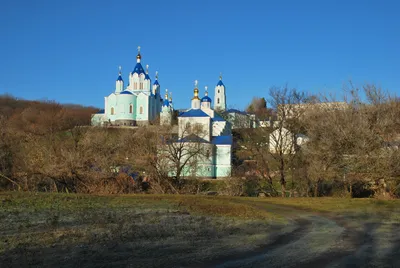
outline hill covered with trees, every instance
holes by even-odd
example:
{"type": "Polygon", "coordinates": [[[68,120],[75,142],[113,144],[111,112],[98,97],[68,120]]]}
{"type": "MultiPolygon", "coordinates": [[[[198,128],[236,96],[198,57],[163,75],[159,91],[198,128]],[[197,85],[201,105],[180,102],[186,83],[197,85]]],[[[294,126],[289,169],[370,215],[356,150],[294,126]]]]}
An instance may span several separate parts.
{"type": "MultiPolygon", "coordinates": [[[[96,193],[130,193],[134,192],[169,193],[190,193],[211,192],[228,195],[251,196],[263,195],[278,196],[341,196],[364,197],[371,196],[400,197],[400,103],[398,98],[389,95],[373,85],[367,85],[360,89],[353,87],[346,91],[343,98],[338,100],[324,96],[315,96],[285,87],[272,87],[266,97],[254,98],[247,110],[253,114],[257,120],[265,122],[261,128],[234,129],[233,177],[223,180],[200,180],[187,177],[169,177],[159,153],[160,145],[167,146],[169,141],[177,136],[172,128],[157,125],[137,128],[110,128],[89,127],[91,115],[99,109],[74,105],[63,105],[49,101],[35,101],[19,100],[10,96],[0,96],[0,189],[37,191],[96,193]]],[[[182,168],[181,149],[169,146],[169,150],[177,169],[182,168]]]]}

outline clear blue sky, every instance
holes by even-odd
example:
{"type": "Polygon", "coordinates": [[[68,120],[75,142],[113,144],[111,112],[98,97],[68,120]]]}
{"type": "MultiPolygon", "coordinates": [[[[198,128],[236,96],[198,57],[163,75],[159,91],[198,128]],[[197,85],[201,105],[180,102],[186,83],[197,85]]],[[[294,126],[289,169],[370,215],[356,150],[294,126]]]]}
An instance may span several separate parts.
{"type": "Polygon", "coordinates": [[[400,1],[380,0],[335,1],[331,0],[253,1],[216,0],[144,1],[34,0],[2,0],[0,6],[0,94],[7,93],[26,99],[46,99],[66,103],[76,103],[104,108],[104,97],[114,90],[119,65],[123,66],[123,79],[127,82],[128,72],[133,70],[138,45],[142,46],[142,64],[150,64],[150,73],[153,80],[155,71],[159,70],[159,80],[163,91],[167,88],[172,91],[176,108],[189,108],[194,79],[198,80],[202,96],[207,84],[212,96],[221,71],[227,90],[228,107],[244,108],[254,96],[267,96],[269,87],[286,85],[314,93],[322,92],[339,94],[344,83],[350,79],[359,86],[366,82],[374,83],[391,92],[400,95],[400,1]]]}

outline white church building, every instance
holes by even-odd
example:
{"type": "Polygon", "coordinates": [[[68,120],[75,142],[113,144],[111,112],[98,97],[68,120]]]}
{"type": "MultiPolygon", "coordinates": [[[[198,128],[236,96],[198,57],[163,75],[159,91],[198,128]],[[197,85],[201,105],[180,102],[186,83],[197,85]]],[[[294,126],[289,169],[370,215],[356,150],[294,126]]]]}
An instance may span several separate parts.
{"type": "Polygon", "coordinates": [[[105,105],[104,111],[92,115],[91,122],[92,126],[102,126],[106,125],[121,126],[127,126],[146,125],[155,121],[159,116],[162,108],[163,102],[160,91],[160,85],[158,81],[158,75],[156,72],[155,80],[152,85],[149,74],[148,65],[146,65],[146,69],[143,68],[141,61],[140,47],[138,47],[138,53],[136,57],[136,65],[132,72],[129,73],[128,81],[128,85],[125,87],[120,66],[119,74],[115,83],[115,90],[108,96],[104,98],[105,105]]]}
{"type": "Polygon", "coordinates": [[[178,143],[186,142],[186,146],[191,147],[191,143],[195,143],[203,148],[206,153],[197,158],[196,169],[191,166],[183,171],[184,175],[191,176],[209,178],[213,178],[230,177],[232,168],[231,164],[232,154],[232,136],[230,123],[221,117],[215,110],[222,110],[226,108],[225,87],[221,77],[215,89],[215,96],[217,101],[214,105],[214,109],[211,107],[212,101],[208,95],[207,86],[205,90],[205,96],[200,99],[197,81],[195,82],[194,95],[191,101],[191,108],[181,113],[178,117],[178,143]],[[202,131],[191,131],[197,129],[202,131]]]}

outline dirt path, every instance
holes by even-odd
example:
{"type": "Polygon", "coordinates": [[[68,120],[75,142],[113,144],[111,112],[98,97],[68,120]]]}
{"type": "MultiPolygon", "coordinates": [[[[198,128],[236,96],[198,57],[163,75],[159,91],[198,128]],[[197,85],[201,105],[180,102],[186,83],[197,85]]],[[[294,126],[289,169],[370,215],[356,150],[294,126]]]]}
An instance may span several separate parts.
{"type": "Polygon", "coordinates": [[[269,243],[261,246],[255,250],[231,256],[223,256],[208,263],[203,264],[202,267],[400,267],[400,252],[397,247],[399,243],[395,243],[390,246],[384,245],[391,249],[389,254],[381,255],[377,250],[379,244],[375,236],[380,235],[376,231],[380,225],[376,223],[363,223],[361,222],[357,225],[353,224],[350,219],[333,215],[310,212],[282,205],[268,204],[256,204],[257,207],[272,211],[281,215],[289,219],[295,226],[293,231],[283,234],[279,234],[269,243]]]}

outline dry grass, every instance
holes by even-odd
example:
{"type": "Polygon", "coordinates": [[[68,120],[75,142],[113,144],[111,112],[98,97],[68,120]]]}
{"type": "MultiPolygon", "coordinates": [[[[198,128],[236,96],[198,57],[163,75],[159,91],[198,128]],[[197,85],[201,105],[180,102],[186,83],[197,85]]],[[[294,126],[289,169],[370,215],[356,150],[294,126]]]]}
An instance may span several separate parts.
{"type": "Polygon", "coordinates": [[[106,261],[118,266],[118,261],[123,266],[138,259],[143,266],[150,265],[156,260],[160,260],[160,265],[171,256],[175,256],[169,260],[170,265],[190,263],[194,260],[205,260],[213,258],[219,254],[247,250],[253,248],[269,239],[269,230],[280,218],[250,205],[238,203],[236,199],[226,198],[191,196],[141,195],[109,196],[99,196],[33,193],[0,193],[1,207],[0,214],[0,246],[1,262],[17,266],[32,265],[54,266],[59,265],[73,267],[85,260],[95,263],[100,259],[99,265],[104,262],[104,256],[109,256],[106,261]]]}
{"type": "Polygon", "coordinates": [[[184,266],[202,263],[220,256],[232,255],[250,251],[273,240],[276,235],[289,232],[294,228],[287,220],[288,214],[283,213],[281,205],[300,208],[304,211],[288,211],[289,214],[300,214],[305,211],[331,212],[342,215],[378,220],[390,214],[392,219],[399,219],[398,201],[390,201],[323,198],[269,199],[168,195],[141,195],[97,196],[66,194],[23,193],[0,193],[0,262],[6,266],[54,266],[73,267],[79,266],[102,267],[109,265],[125,267],[134,264],[133,266],[184,266]]]}
{"type": "Polygon", "coordinates": [[[326,197],[324,198],[281,198],[259,199],[257,201],[273,204],[289,206],[311,211],[330,213],[333,213],[338,215],[351,216],[355,218],[363,218],[367,217],[371,220],[376,220],[380,221],[384,219],[400,222],[400,200],[384,200],[367,198],[363,199],[339,198],[332,198],[326,197]]]}

